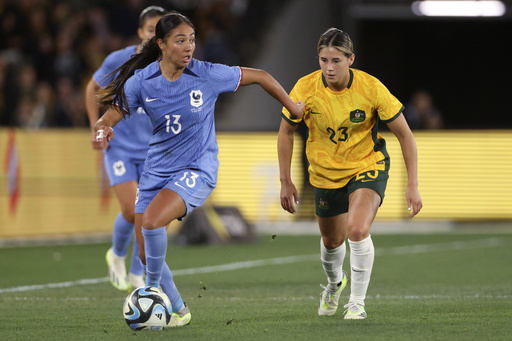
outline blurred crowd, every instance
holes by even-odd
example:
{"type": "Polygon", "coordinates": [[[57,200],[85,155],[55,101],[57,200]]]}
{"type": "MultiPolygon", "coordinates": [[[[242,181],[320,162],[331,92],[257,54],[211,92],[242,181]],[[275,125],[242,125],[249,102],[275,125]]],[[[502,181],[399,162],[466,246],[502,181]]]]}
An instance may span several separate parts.
{"type": "Polygon", "coordinates": [[[84,94],[85,85],[106,56],[111,52],[127,46],[140,43],[137,36],[138,16],[145,7],[152,5],[161,6],[168,10],[176,10],[188,16],[196,27],[197,42],[195,58],[232,65],[241,65],[249,62],[250,58],[257,52],[258,40],[265,25],[285,0],[170,0],[164,1],[122,0],[1,0],[0,8],[0,126],[21,127],[36,129],[50,127],[87,127],[88,123],[85,111],[84,94]]]}
{"type": "Polygon", "coordinates": [[[444,121],[440,110],[435,106],[432,94],[428,90],[422,89],[414,91],[409,101],[406,105],[404,111],[404,115],[409,125],[412,130],[438,130],[444,128],[444,121]]]}

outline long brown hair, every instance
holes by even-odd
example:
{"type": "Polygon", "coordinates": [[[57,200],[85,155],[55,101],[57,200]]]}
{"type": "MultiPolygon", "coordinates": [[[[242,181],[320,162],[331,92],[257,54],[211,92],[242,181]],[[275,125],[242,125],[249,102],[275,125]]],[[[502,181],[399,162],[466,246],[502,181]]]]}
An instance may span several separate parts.
{"type": "Polygon", "coordinates": [[[161,54],[161,50],[157,43],[158,38],[164,41],[169,33],[180,24],[184,23],[195,29],[190,20],[185,16],[177,12],[173,11],[161,17],[155,28],[155,36],[145,43],[140,51],[134,55],[120,67],[113,71],[110,75],[118,74],[114,80],[107,86],[98,91],[99,103],[107,107],[118,106],[123,115],[127,114],[129,109],[124,90],[124,86],[127,80],[134,74],[135,70],[144,68],[159,58],[161,54]],[[127,111],[122,110],[123,108],[127,111]]]}

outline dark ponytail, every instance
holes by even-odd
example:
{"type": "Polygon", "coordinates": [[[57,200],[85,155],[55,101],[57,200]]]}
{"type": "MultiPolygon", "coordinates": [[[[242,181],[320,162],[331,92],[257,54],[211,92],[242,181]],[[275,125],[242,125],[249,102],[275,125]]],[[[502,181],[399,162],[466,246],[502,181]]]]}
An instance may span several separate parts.
{"type": "Polygon", "coordinates": [[[115,105],[119,106],[120,111],[125,115],[126,113],[123,109],[129,110],[124,90],[124,86],[127,80],[134,74],[135,70],[144,68],[151,63],[157,60],[161,53],[161,51],[157,43],[156,35],[146,43],[145,43],[140,51],[132,56],[131,58],[118,68],[112,72],[109,76],[113,76],[118,73],[117,77],[107,86],[98,91],[99,103],[102,105],[109,107],[115,105]]]}
{"type": "Polygon", "coordinates": [[[119,111],[125,116],[127,112],[122,109],[129,110],[124,89],[124,86],[128,79],[134,74],[135,70],[144,68],[159,58],[161,54],[161,50],[157,43],[158,38],[164,40],[172,30],[182,23],[184,23],[195,29],[190,20],[185,16],[177,12],[173,11],[161,17],[156,26],[155,31],[155,36],[145,43],[140,51],[133,56],[121,66],[112,72],[109,76],[113,76],[118,74],[114,80],[107,86],[98,91],[99,103],[108,107],[119,106],[119,111]]]}

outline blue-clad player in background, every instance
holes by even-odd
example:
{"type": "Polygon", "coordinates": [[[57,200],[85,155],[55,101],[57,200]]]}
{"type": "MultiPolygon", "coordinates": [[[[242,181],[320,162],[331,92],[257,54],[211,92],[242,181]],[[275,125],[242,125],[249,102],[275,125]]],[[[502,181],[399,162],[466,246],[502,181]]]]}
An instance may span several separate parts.
{"type": "Polygon", "coordinates": [[[173,306],[171,325],[178,326],[188,324],[191,316],[188,308],[183,302],[173,281],[171,272],[165,262],[167,243],[166,227],[171,221],[182,218],[196,207],[201,206],[217,184],[218,152],[214,122],[214,110],[217,97],[224,92],[235,92],[240,86],[258,84],[288,109],[293,117],[300,117],[305,109],[302,102],[295,103],[277,81],[266,71],[241,67],[232,67],[200,61],[192,58],[195,47],[195,29],[189,19],[179,13],[173,12],[162,17],[157,24],[155,37],[146,44],[141,51],[121,67],[118,77],[100,93],[100,103],[111,107],[94,126],[98,143],[105,143],[114,137],[113,127],[127,114],[134,115],[139,107],[143,108],[151,120],[153,131],[143,173],[139,181],[138,196],[135,207],[135,226],[141,261],[146,264],[146,285],[156,287],[160,286],[169,297],[173,306]]]}
{"type": "MultiPolygon", "coordinates": [[[[134,233],[134,210],[137,186],[149,146],[149,140],[152,134],[152,129],[150,120],[142,109],[138,109],[130,117],[120,122],[116,127],[116,139],[106,144],[101,144],[93,140],[91,145],[95,149],[103,149],[105,168],[112,186],[120,203],[121,211],[117,216],[114,225],[112,240],[112,247],[108,251],[106,257],[109,270],[110,281],[115,288],[124,291],[130,291],[145,284],[143,276],[143,268],[138,253],[138,245],[134,241],[130,270],[127,276],[125,258],[134,233]]],[[[155,35],[155,26],[159,19],[168,12],[161,7],[151,6],[144,9],[139,16],[139,27],[137,32],[141,41],[141,45],[133,45],[111,53],[104,61],[88,83],[85,94],[87,111],[91,129],[99,117],[99,107],[96,96],[96,92],[100,87],[107,86],[115,77],[110,74],[124,63],[147,41],[155,35]]]]}

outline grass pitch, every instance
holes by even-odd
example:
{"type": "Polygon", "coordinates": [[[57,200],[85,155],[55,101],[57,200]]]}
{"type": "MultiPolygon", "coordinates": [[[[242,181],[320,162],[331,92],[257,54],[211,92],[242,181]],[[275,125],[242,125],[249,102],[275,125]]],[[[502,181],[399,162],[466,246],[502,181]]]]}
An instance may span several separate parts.
{"type": "MultiPolygon", "coordinates": [[[[175,282],[193,314],[190,326],[157,332],[149,331],[133,332],[126,324],[122,316],[122,305],[127,294],[114,289],[106,278],[107,270],[104,257],[109,244],[95,244],[5,248],[0,249],[0,339],[5,340],[333,340],[509,340],[512,330],[512,234],[445,234],[428,235],[373,235],[377,253],[366,303],[368,318],[359,322],[343,320],[343,306],[348,300],[350,283],[342,294],[339,311],[333,317],[317,316],[317,307],[322,289],[318,284],[326,282],[319,258],[319,236],[260,236],[257,243],[236,245],[179,247],[169,244],[167,261],[174,273],[175,282]]],[[[345,268],[349,268],[347,256],[345,268]]]]}

